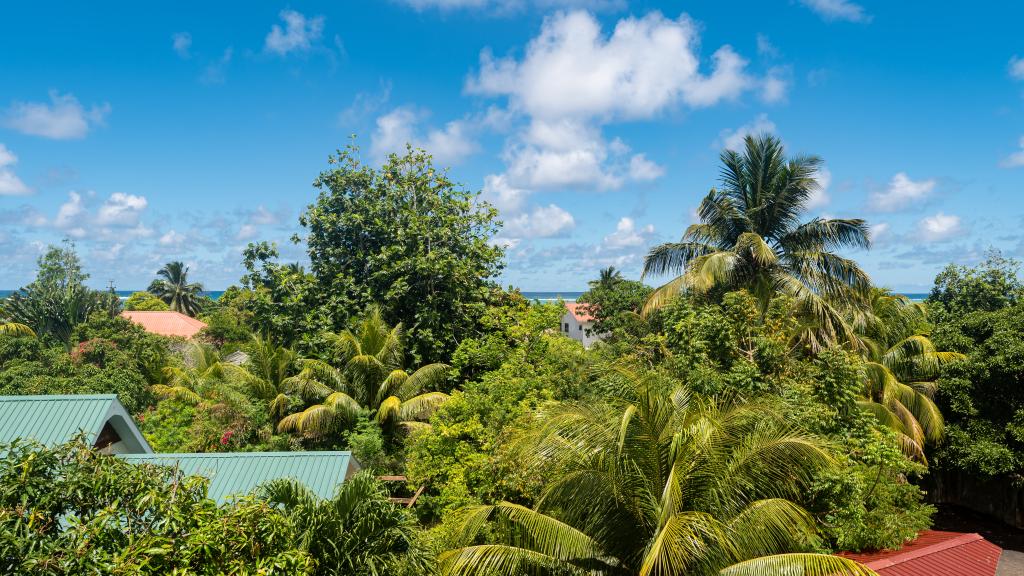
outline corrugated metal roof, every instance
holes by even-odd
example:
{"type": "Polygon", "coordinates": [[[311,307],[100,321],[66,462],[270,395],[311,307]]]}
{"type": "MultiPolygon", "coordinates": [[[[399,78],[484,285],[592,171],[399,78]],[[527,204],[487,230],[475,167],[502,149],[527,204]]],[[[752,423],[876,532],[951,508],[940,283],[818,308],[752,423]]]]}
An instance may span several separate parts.
{"type": "Polygon", "coordinates": [[[322,498],[331,498],[349,473],[359,469],[350,452],[322,452],[248,452],[193,454],[126,454],[118,456],[130,462],[143,462],[178,467],[185,475],[200,475],[210,479],[208,496],[218,502],[225,502],[229,496],[247,494],[261,484],[278,478],[292,478],[300,481],[322,498]]]}
{"type": "Polygon", "coordinates": [[[178,336],[186,338],[191,338],[208,325],[204,322],[175,311],[123,311],[120,315],[142,326],[147,332],[167,336],[178,336]]]}
{"type": "Polygon", "coordinates": [[[82,430],[90,443],[95,442],[105,423],[116,417],[115,428],[122,439],[142,443],[138,448],[148,451],[149,447],[114,394],[99,395],[52,395],[0,396],[0,442],[9,442],[17,438],[34,439],[48,446],[58,445],[68,441],[82,430]]]}
{"type": "Polygon", "coordinates": [[[882,576],[995,576],[1002,549],[977,534],[928,530],[921,533],[915,541],[895,551],[882,551],[866,553],[843,553],[842,556],[861,562],[882,576]]]}

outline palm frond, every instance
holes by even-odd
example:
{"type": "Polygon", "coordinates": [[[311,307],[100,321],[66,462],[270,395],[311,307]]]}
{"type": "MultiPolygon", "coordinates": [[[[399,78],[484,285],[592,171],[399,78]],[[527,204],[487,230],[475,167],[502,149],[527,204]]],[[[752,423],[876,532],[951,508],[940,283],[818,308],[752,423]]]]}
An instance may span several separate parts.
{"type": "Polygon", "coordinates": [[[803,553],[789,553],[751,559],[733,565],[720,571],[719,576],[879,576],[874,571],[861,564],[849,559],[831,555],[803,553]]]}

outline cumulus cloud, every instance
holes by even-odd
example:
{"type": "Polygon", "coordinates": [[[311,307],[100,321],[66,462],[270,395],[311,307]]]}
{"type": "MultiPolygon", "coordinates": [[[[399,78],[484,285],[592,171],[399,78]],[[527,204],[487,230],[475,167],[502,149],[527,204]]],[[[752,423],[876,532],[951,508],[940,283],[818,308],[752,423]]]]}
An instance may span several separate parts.
{"type": "Polygon", "coordinates": [[[917,181],[911,180],[907,174],[899,171],[892,179],[885,189],[871,194],[868,205],[871,209],[881,212],[891,212],[919,206],[925,200],[933,193],[937,182],[933,179],[917,181]]]}
{"type": "Polygon", "coordinates": [[[148,203],[145,197],[117,192],[112,194],[99,208],[96,219],[96,223],[102,226],[113,226],[130,227],[138,225],[140,215],[148,203]]]}
{"type": "Polygon", "coordinates": [[[7,111],[3,119],[3,125],[22,133],[53,139],[79,139],[85,137],[91,128],[102,123],[110,111],[110,104],[95,105],[87,109],[71,94],[62,94],[52,89],[49,93],[50,102],[15,102],[7,111]]]}
{"type": "Polygon", "coordinates": [[[685,15],[671,21],[655,11],[641,18],[629,17],[618,21],[610,37],[603,36],[600,23],[589,13],[576,11],[556,15],[545,20],[539,36],[530,42],[522,60],[495,57],[488,51],[482,52],[479,72],[467,80],[466,91],[475,94],[508,97],[513,107],[535,117],[545,118],[580,117],[649,118],[670,106],[682,103],[695,107],[707,106],[736,97],[752,86],[753,80],[745,73],[746,61],[726,44],[713,53],[711,73],[702,72],[698,52],[699,37],[696,25],[685,15]]]}
{"type": "Polygon", "coordinates": [[[480,198],[494,206],[502,213],[516,214],[521,210],[531,191],[513,186],[509,183],[506,174],[492,174],[485,177],[483,189],[480,198]]]}
{"type": "Polygon", "coordinates": [[[940,242],[960,235],[963,231],[960,217],[953,215],[949,215],[939,212],[937,214],[923,218],[918,224],[917,232],[919,237],[926,242],[940,242]]]}
{"type": "Polygon", "coordinates": [[[776,66],[770,69],[766,75],[760,82],[760,97],[762,101],[769,104],[781,102],[786,100],[790,83],[789,78],[791,74],[789,67],[776,66]]]}
{"type": "Polygon", "coordinates": [[[279,13],[279,17],[284,23],[284,29],[279,24],[274,24],[265,39],[264,51],[283,56],[293,52],[301,52],[308,51],[314,43],[320,40],[323,31],[324,17],[320,16],[309,18],[299,12],[285,9],[279,13]]]}
{"type": "Polygon", "coordinates": [[[663,176],[665,172],[665,168],[647,159],[645,154],[641,153],[633,155],[630,159],[629,170],[629,175],[631,179],[639,181],[647,181],[654,180],[663,176]]]}
{"type": "Polygon", "coordinates": [[[626,248],[642,246],[646,244],[650,236],[654,234],[654,226],[649,224],[640,229],[637,229],[635,222],[631,217],[622,217],[618,222],[615,231],[610,234],[605,236],[602,243],[603,247],[612,249],[619,248],[626,248]]]}
{"type": "Polygon", "coordinates": [[[17,163],[18,159],[4,144],[0,144],[0,196],[23,195],[28,194],[32,191],[13,171],[12,166],[17,163]]]}
{"type": "Polygon", "coordinates": [[[457,120],[449,122],[441,129],[430,129],[422,132],[419,126],[428,114],[407,105],[396,109],[378,118],[371,142],[371,152],[377,161],[381,161],[390,153],[404,151],[407,143],[429,152],[437,162],[443,165],[457,164],[479,149],[474,135],[475,128],[468,120],[457,120]]]}
{"type": "Polygon", "coordinates": [[[739,152],[744,148],[744,139],[748,136],[754,136],[762,134],[772,134],[776,132],[776,127],[775,123],[768,119],[767,114],[761,114],[752,121],[733,130],[726,129],[720,132],[719,136],[712,145],[713,148],[722,148],[739,152]]]}
{"type": "Polygon", "coordinates": [[[844,21],[864,23],[870,22],[873,17],[865,11],[864,7],[848,0],[800,0],[800,2],[813,11],[826,21],[844,21]]]}
{"type": "Polygon", "coordinates": [[[1008,67],[1008,71],[1011,77],[1018,80],[1024,80],[1024,58],[1013,56],[1010,61],[1008,67]]]}
{"type": "Polygon", "coordinates": [[[890,236],[891,230],[891,225],[888,223],[882,222],[869,226],[869,236],[873,245],[877,246],[886,242],[890,236]]]}
{"type": "Polygon", "coordinates": [[[1002,160],[1001,166],[1008,168],[1024,167],[1024,136],[1022,136],[1019,141],[1019,149],[1002,160]]]}
{"type": "Polygon", "coordinates": [[[82,238],[114,240],[122,241],[128,238],[148,237],[153,232],[141,223],[141,216],[148,204],[145,197],[122,193],[114,193],[107,197],[95,212],[88,206],[95,200],[95,192],[84,192],[70,191],[66,202],[61,204],[53,221],[53,226],[63,233],[74,238],[82,238]]]}
{"type": "Polygon", "coordinates": [[[160,236],[158,243],[162,246],[173,247],[180,247],[185,241],[187,236],[172,229],[160,236]]]}
{"type": "Polygon", "coordinates": [[[572,230],[575,226],[575,220],[569,212],[554,204],[550,204],[546,206],[538,206],[527,212],[523,212],[505,220],[504,226],[498,237],[511,239],[515,242],[525,238],[546,238],[563,236],[572,230]]]}
{"type": "Polygon", "coordinates": [[[186,32],[180,32],[172,35],[172,45],[173,49],[181,58],[186,59],[190,57],[191,55],[190,51],[192,43],[192,38],[190,33],[186,32]]]}

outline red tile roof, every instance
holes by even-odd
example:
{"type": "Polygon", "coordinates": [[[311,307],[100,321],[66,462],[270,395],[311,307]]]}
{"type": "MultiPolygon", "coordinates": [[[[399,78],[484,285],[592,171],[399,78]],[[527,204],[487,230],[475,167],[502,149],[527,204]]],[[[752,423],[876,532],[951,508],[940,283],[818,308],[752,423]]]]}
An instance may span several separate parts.
{"type": "Polygon", "coordinates": [[[928,530],[920,533],[917,539],[898,550],[863,553],[841,553],[842,556],[861,562],[882,576],[995,576],[1002,549],[977,534],[928,530]]]}
{"type": "Polygon", "coordinates": [[[178,312],[170,311],[123,311],[120,315],[140,325],[148,332],[165,336],[177,336],[187,338],[193,338],[201,329],[207,327],[206,323],[178,312]]]}
{"type": "Polygon", "coordinates": [[[572,302],[566,302],[565,306],[573,315],[578,322],[590,322],[594,320],[594,317],[588,312],[590,305],[572,302]]]}

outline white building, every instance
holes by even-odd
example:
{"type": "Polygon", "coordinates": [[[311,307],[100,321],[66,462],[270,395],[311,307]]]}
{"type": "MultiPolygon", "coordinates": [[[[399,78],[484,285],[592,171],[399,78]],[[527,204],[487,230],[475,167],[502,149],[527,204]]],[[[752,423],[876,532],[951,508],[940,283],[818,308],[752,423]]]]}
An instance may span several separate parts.
{"type": "Polygon", "coordinates": [[[594,318],[587,310],[587,305],[573,302],[566,302],[565,305],[567,309],[561,320],[561,328],[562,333],[580,342],[587,348],[593,345],[594,343],[602,340],[601,336],[595,333],[593,328],[594,318]]]}

